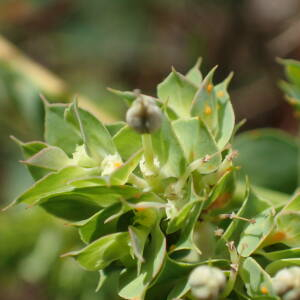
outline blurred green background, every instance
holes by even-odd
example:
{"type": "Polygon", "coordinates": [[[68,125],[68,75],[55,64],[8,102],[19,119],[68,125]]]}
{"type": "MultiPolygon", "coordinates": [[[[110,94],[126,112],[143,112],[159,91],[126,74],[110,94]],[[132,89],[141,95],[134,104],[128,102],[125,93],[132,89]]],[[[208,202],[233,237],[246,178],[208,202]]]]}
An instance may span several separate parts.
{"type": "MultiPolygon", "coordinates": [[[[282,67],[275,62],[275,57],[287,57],[300,59],[300,2],[295,0],[115,0],[0,0],[0,9],[0,202],[2,207],[33,182],[24,167],[17,161],[22,158],[15,144],[8,137],[13,134],[23,141],[42,138],[43,124],[43,108],[38,95],[42,92],[51,101],[70,101],[75,94],[80,94],[81,103],[105,120],[120,119],[124,117],[125,107],[123,102],[107,91],[106,87],[132,90],[139,87],[143,92],[155,95],[155,87],[168,73],[173,65],[179,72],[186,72],[201,55],[204,60],[201,67],[206,73],[213,65],[219,64],[216,79],[221,81],[232,69],[235,73],[230,90],[238,120],[248,118],[242,130],[264,127],[274,127],[283,130],[292,136],[296,133],[297,123],[290,108],[278,87],[278,80],[283,77],[282,67]]],[[[109,292],[111,287],[100,293],[94,293],[98,275],[82,271],[71,259],[63,260],[58,258],[61,253],[75,248],[80,243],[76,233],[56,219],[35,208],[27,209],[17,207],[0,215],[0,299],[17,300],[29,299],[80,300],[113,299],[109,292]]],[[[270,175],[262,173],[255,183],[285,193],[291,193],[297,185],[293,157],[297,155],[286,134],[279,137],[269,131],[265,134],[271,142],[259,143],[260,161],[256,160],[256,152],[243,143],[245,135],[237,141],[237,146],[246,150],[240,155],[252,169],[268,168],[269,151],[276,150],[279,167],[272,168],[270,175]],[[280,159],[285,159],[285,168],[280,168],[280,159]],[[269,183],[273,173],[277,179],[269,183]],[[278,179],[281,174],[284,180],[278,179]]]]}

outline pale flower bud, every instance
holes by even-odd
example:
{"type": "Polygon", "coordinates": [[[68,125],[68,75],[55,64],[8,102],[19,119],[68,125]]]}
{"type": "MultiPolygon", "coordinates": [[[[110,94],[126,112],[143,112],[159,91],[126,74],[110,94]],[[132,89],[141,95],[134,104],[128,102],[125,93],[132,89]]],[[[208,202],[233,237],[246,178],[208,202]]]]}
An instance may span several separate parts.
{"type": "Polygon", "coordinates": [[[103,160],[101,164],[101,168],[102,170],[101,175],[103,176],[112,174],[115,170],[122,166],[122,161],[118,153],[115,154],[111,155],[107,155],[103,160]]]}
{"type": "Polygon", "coordinates": [[[225,286],[226,282],[226,278],[223,272],[217,268],[204,265],[198,267],[194,269],[190,275],[188,282],[191,288],[191,291],[194,297],[199,300],[214,300],[218,299],[225,286]]]}
{"type": "Polygon", "coordinates": [[[80,166],[81,167],[90,168],[95,167],[97,166],[97,162],[87,155],[89,154],[86,153],[85,146],[83,145],[77,145],[76,148],[75,152],[73,153],[73,157],[72,162],[76,165],[80,166]]]}
{"type": "Polygon", "coordinates": [[[131,127],[141,134],[150,133],[155,131],[160,128],[162,120],[162,113],[160,109],[156,104],[154,100],[142,96],[138,96],[136,100],[134,101],[132,105],[128,110],[126,116],[126,121],[130,127],[131,127]]]}
{"type": "Polygon", "coordinates": [[[300,299],[300,267],[296,267],[285,268],[277,272],[274,278],[272,278],[272,282],[274,290],[277,295],[281,296],[283,300],[296,300],[300,299]]]}

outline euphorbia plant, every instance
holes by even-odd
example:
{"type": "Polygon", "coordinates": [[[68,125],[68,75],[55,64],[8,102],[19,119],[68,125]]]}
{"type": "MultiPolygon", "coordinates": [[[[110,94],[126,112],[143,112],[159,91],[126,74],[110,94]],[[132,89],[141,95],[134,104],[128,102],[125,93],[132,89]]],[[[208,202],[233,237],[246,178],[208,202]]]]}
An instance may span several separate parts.
{"type": "Polygon", "coordinates": [[[285,265],[277,262],[278,258],[287,259],[299,255],[299,227],[290,225],[299,221],[299,210],[300,195],[296,194],[288,203],[279,202],[272,199],[261,199],[252,192],[246,181],[243,197],[234,197],[236,167],[232,164],[237,152],[232,149],[231,142],[236,128],[234,114],[227,89],[232,74],[219,84],[213,82],[215,67],[203,79],[198,62],[185,76],[173,69],[171,73],[157,88],[157,98],[144,95],[137,91],[131,92],[112,91],[125,99],[129,106],[125,122],[105,125],[89,112],[79,108],[76,101],[69,105],[49,104],[45,99],[45,142],[17,142],[21,147],[25,158],[23,162],[28,168],[36,182],[32,187],[16,199],[14,204],[39,205],[52,214],[67,221],[78,229],[81,239],[86,245],[83,249],[64,254],[75,258],[85,269],[100,272],[99,288],[118,273],[119,284],[114,293],[125,299],[262,299],[278,299],[270,275],[285,265]]]}

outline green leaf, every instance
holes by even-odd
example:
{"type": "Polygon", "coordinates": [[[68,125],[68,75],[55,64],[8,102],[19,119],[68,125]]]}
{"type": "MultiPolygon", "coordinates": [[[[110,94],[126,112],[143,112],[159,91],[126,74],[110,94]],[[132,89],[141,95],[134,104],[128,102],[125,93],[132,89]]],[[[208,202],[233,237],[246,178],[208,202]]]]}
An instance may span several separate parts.
{"type": "Polygon", "coordinates": [[[172,123],[175,133],[184,152],[187,161],[190,162],[200,158],[203,158],[207,155],[213,155],[211,159],[206,163],[199,166],[198,171],[203,174],[214,172],[221,162],[221,156],[214,140],[204,123],[200,119],[194,118],[190,119],[185,119],[177,120],[172,123]]]}
{"type": "Polygon", "coordinates": [[[249,176],[250,180],[253,184],[285,193],[293,193],[297,186],[297,161],[298,149],[295,140],[285,133],[278,130],[268,129],[264,129],[260,130],[256,130],[244,133],[238,136],[233,144],[234,148],[239,151],[239,155],[236,160],[236,163],[242,166],[242,170],[249,176]]]}
{"type": "Polygon", "coordinates": [[[168,295],[168,296],[167,300],[171,300],[178,299],[184,296],[190,289],[190,287],[188,283],[188,278],[184,278],[180,280],[178,280],[178,281],[174,287],[168,295]]]}
{"type": "Polygon", "coordinates": [[[213,77],[216,67],[210,71],[201,84],[200,88],[197,92],[193,101],[191,112],[192,116],[196,116],[200,117],[202,121],[206,124],[212,134],[215,135],[218,129],[218,103],[215,90],[213,86],[213,82],[212,81],[213,77]]]}
{"type": "Polygon", "coordinates": [[[270,260],[277,260],[289,258],[299,258],[300,256],[300,248],[298,247],[299,248],[294,248],[282,250],[268,252],[260,251],[259,253],[265,257],[270,260]]]}
{"type": "Polygon", "coordinates": [[[82,195],[78,195],[74,193],[61,193],[63,194],[52,195],[48,198],[43,200],[43,202],[39,205],[49,213],[57,217],[73,222],[84,220],[90,217],[102,208],[94,201],[82,195]]]}
{"type": "Polygon", "coordinates": [[[128,232],[123,232],[119,233],[116,233],[104,236],[90,244],[81,250],[68,253],[64,256],[70,256],[75,257],[78,262],[86,269],[94,271],[103,269],[109,265],[114,261],[118,260],[123,257],[129,254],[130,249],[129,244],[129,236],[128,232]]]}
{"type": "MultiPolygon", "coordinates": [[[[11,139],[18,144],[21,149],[24,159],[28,159],[33,156],[39,152],[43,149],[44,149],[50,146],[45,143],[39,142],[32,142],[24,143],[16,138],[12,136],[11,135],[11,139]]],[[[51,171],[51,170],[34,166],[28,165],[26,165],[27,168],[34,180],[37,180],[43,177],[51,171]]]]}
{"type": "Polygon", "coordinates": [[[36,182],[33,186],[26,191],[15,200],[15,203],[20,203],[22,202],[30,205],[37,204],[41,200],[55,194],[67,192],[74,190],[72,186],[67,184],[69,181],[78,178],[92,174],[96,170],[90,170],[75,166],[69,166],[60,170],[61,171],[51,173],[45,177],[36,182]]]}
{"type": "Polygon", "coordinates": [[[131,246],[135,255],[139,261],[138,266],[138,273],[140,273],[141,265],[141,263],[145,262],[143,255],[144,250],[147,240],[148,236],[150,232],[149,228],[148,228],[144,226],[129,226],[129,233],[131,241],[131,246]]]}
{"type": "Polygon", "coordinates": [[[202,75],[199,69],[201,65],[202,59],[203,58],[199,58],[194,66],[190,69],[186,75],[186,78],[196,85],[197,86],[199,86],[201,84],[202,80],[202,75]]]}
{"type": "Polygon", "coordinates": [[[127,199],[133,198],[140,194],[139,190],[131,186],[123,185],[125,186],[96,186],[77,188],[72,191],[72,193],[78,195],[83,196],[92,201],[98,205],[102,207],[107,207],[115,203],[118,203],[127,199]]]}
{"type": "Polygon", "coordinates": [[[125,161],[127,160],[142,147],[141,135],[134,131],[133,129],[126,125],[113,137],[113,141],[116,146],[118,152],[125,161]]]}
{"type": "Polygon", "coordinates": [[[94,215],[90,218],[74,226],[79,226],[79,233],[82,240],[86,243],[90,243],[95,240],[105,235],[110,234],[116,231],[116,226],[115,222],[107,222],[107,219],[113,215],[124,212],[122,211],[123,206],[119,203],[117,203],[105,208],[101,210],[94,215]]]}
{"type": "Polygon", "coordinates": [[[278,271],[281,269],[292,266],[300,266],[300,258],[288,258],[284,259],[280,259],[273,262],[266,266],[266,272],[271,273],[269,274],[273,275],[278,271]]]}
{"type": "Polygon", "coordinates": [[[156,133],[152,134],[152,141],[154,152],[158,159],[160,163],[160,172],[166,177],[172,177],[176,176],[179,177],[184,171],[186,162],[185,161],[184,154],[182,149],[171,125],[168,119],[163,115],[162,127],[156,133]]]}
{"type": "Polygon", "coordinates": [[[283,208],[281,212],[282,213],[292,211],[300,211],[300,193],[299,191],[292,196],[290,200],[289,200],[283,208]]]}
{"type": "Polygon", "coordinates": [[[195,201],[188,203],[178,211],[177,215],[173,217],[170,221],[168,225],[167,232],[167,234],[170,234],[175,232],[186,226],[188,223],[188,221],[192,212],[196,210],[199,205],[199,201],[195,201]]]}
{"type": "Polygon", "coordinates": [[[141,148],[140,151],[138,151],[127,160],[123,165],[118,168],[110,175],[109,179],[109,183],[112,185],[122,185],[126,183],[127,182],[130,175],[135,169],[138,165],[143,154],[143,150],[141,148]]]}
{"type": "Polygon", "coordinates": [[[79,132],[71,125],[65,121],[64,117],[64,113],[67,106],[62,104],[51,104],[45,103],[45,131],[44,133],[46,142],[51,145],[56,146],[62,149],[70,156],[75,150],[77,145],[82,144],[82,139],[79,132]]]}
{"type": "Polygon", "coordinates": [[[125,125],[126,127],[126,123],[122,121],[118,122],[117,122],[110,124],[106,124],[105,126],[108,131],[112,137],[118,133],[125,125]]]}
{"type": "Polygon", "coordinates": [[[213,265],[218,267],[227,268],[229,267],[229,262],[224,260],[215,259],[207,260],[202,260],[201,262],[193,263],[180,262],[173,259],[166,255],[166,259],[161,271],[155,280],[151,285],[147,292],[145,300],[160,299],[166,299],[170,293],[183,293],[186,288],[182,286],[183,284],[181,281],[187,280],[190,273],[194,268],[200,265],[204,264],[213,265]],[[180,285],[182,287],[178,289],[175,288],[180,285]]]}
{"type": "Polygon", "coordinates": [[[165,238],[160,228],[158,223],[154,228],[151,233],[151,242],[144,252],[145,263],[142,264],[141,270],[139,276],[135,269],[126,271],[121,275],[120,280],[120,288],[119,295],[126,299],[130,299],[136,297],[143,297],[148,287],[152,281],[157,275],[161,269],[165,258],[166,252],[166,243],[165,238]]]}
{"type": "Polygon", "coordinates": [[[228,204],[228,202],[232,197],[232,196],[234,189],[234,174],[232,170],[233,169],[226,171],[222,177],[220,178],[211,191],[209,195],[208,199],[204,204],[204,208],[208,208],[209,210],[213,209],[214,210],[220,208],[222,208],[228,204]]]}
{"type": "Polygon", "coordinates": [[[299,211],[286,211],[282,213],[276,218],[276,224],[277,226],[276,231],[281,233],[282,235],[280,242],[290,247],[298,247],[300,244],[300,227],[299,229],[300,216],[299,211]]]}
{"type": "MultiPolygon", "coordinates": [[[[249,219],[253,218],[263,211],[269,208],[269,204],[261,199],[254,193],[247,188],[247,190],[243,204],[240,208],[236,214],[236,216],[249,219]]],[[[226,242],[233,241],[237,244],[240,238],[240,236],[243,231],[248,224],[248,223],[235,217],[231,222],[222,236],[221,241],[222,243],[222,240],[226,242]]]]}
{"type": "Polygon", "coordinates": [[[29,166],[33,166],[42,168],[47,169],[50,171],[56,171],[66,166],[71,163],[71,159],[66,155],[64,151],[57,147],[53,147],[52,146],[44,148],[42,150],[37,153],[26,160],[21,162],[29,166]]]}
{"type": "Polygon", "coordinates": [[[192,82],[187,79],[182,75],[173,69],[169,76],[161,83],[157,86],[157,94],[159,98],[165,103],[167,103],[170,108],[180,117],[190,117],[190,112],[192,104],[193,99],[197,90],[197,88],[192,82]]]}
{"type": "Polygon", "coordinates": [[[122,91],[110,88],[108,88],[109,91],[125,100],[126,104],[129,106],[130,106],[132,102],[136,99],[137,95],[135,92],[129,91],[122,91]]]}
{"type": "Polygon", "coordinates": [[[300,87],[296,85],[284,81],[280,81],[279,84],[280,88],[285,92],[286,100],[287,100],[289,104],[293,106],[299,110],[300,108],[300,87]]]}
{"type": "Polygon", "coordinates": [[[11,136],[11,139],[17,144],[18,144],[21,149],[24,159],[27,159],[41,151],[43,149],[50,146],[46,144],[47,143],[33,141],[35,142],[29,142],[25,143],[19,140],[13,136],[11,136]]]}
{"type": "Polygon", "coordinates": [[[197,201],[196,201],[191,210],[189,216],[185,219],[185,223],[181,231],[180,237],[177,243],[172,247],[171,252],[173,252],[181,250],[192,250],[197,253],[202,254],[200,250],[196,245],[194,241],[194,230],[199,217],[203,206],[203,202],[197,201]]]}
{"type": "Polygon", "coordinates": [[[243,262],[242,268],[241,266],[240,274],[245,284],[247,290],[247,294],[252,297],[257,296],[267,296],[262,293],[261,288],[264,287],[267,289],[270,296],[275,296],[275,294],[273,290],[270,276],[266,273],[263,269],[253,258],[249,257],[243,262]]]}
{"type": "Polygon", "coordinates": [[[108,184],[107,179],[106,177],[96,176],[86,176],[88,177],[83,177],[69,181],[69,182],[73,187],[78,188],[91,187],[100,186],[104,186],[108,184]]]}
{"type": "Polygon", "coordinates": [[[230,140],[232,136],[234,131],[235,121],[235,117],[232,105],[230,99],[230,97],[227,91],[228,85],[231,79],[233,74],[231,73],[226,79],[215,87],[215,91],[218,102],[218,122],[219,126],[218,133],[216,138],[219,149],[223,149],[227,144],[230,140]]]}
{"type": "Polygon", "coordinates": [[[275,216],[272,208],[269,208],[254,218],[255,222],[254,224],[252,223],[249,224],[244,231],[239,242],[237,249],[241,256],[246,257],[250,255],[258,249],[262,245],[264,241],[271,232],[275,225],[275,216]]]}
{"type": "Polygon", "coordinates": [[[300,86],[300,62],[296,60],[290,59],[279,59],[279,62],[284,65],[286,75],[291,82],[298,86],[300,86]]]}
{"type": "Polygon", "coordinates": [[[102,123],[94,116],[90,113],[82,109],[79,109],[75,100],[66,110],[65,115],[66,120],[71,124],[77,128],[80,132],[88,153],[91,157],[101,162],[105,156],[109,154],[115,154],[116,150],[111,137],[108,131],[102,123]]]}

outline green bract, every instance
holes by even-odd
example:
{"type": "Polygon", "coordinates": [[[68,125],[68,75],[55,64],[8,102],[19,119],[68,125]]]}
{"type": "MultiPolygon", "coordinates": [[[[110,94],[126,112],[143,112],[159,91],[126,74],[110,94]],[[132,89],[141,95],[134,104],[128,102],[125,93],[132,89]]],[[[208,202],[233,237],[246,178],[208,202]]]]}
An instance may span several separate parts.
{"type": "MultiPolygon", "coordinates": [[[[184,76],[173,69],[171,73],[157,88],[157,98],[131,92],[112,91],[124,98],[129,105],[135,105],[129,116],[129,123],[104,124],[89,112],[79,108],[76,101],[69,105],[45,103],[45,142],[34,142],[26,143],[16,140],[24,154],[24,163],[35,180],[35,184],[16,199],[14,204],[24,203],[30,206],[39,205],[51,214],[64,219],[77,228],[86,247],[63,255],[74,257],[83,268],[100,272],[99,289],[117,276],[119,283],[114,292],[123,299],[155,300],[160,299],[196,299],[198,293],[204,299],[211,296],[227,299],[278,299],[273,289],[270,274],[288,265],[299,265],[300,232],[299,227],[300,195],[296,193],[287,203],[283,197],[257,196],[249,186],[248,181],[240,177],[237,185],[235,178],[237,168],[232,163],[237,154],[232,147],[232,138],[235,131],[235,117],[227,90],[232,74],[217,85],[213,79],[216,68],[203,77],[199,70],[199,62],[184,76]],[[201,286],[192,292],[189,276],[193,269],[202,265],[208,265],[193,273],[193,282],[198,282],[196,277],[201,270],[209,270],[204,274],[217,274],[222,280],[217,292],[212,291],[214,277],[199,281],[201,286]]],[[[295,173],[292,162],[296,145],[288,139],[266,131],[264,135],[273,143],[281,143],[289,152],[287,172],[291,169],[295,173]]],[[[240,138],[236,144],[242,151],[241,164],[246,161],[250,170],[255,163],[249,149],[257,149],[257,140],[248,148],[249,135],[240,138]]],[[[293,186],[285,187],[280,179],[272,180],[263,173],[254,182],[262,187],[273,188],[277,182],[279,192],[290,192],[293,186]]],[[[260,149],[269,148],[264,138],[259,144],[260,149]]]]}

